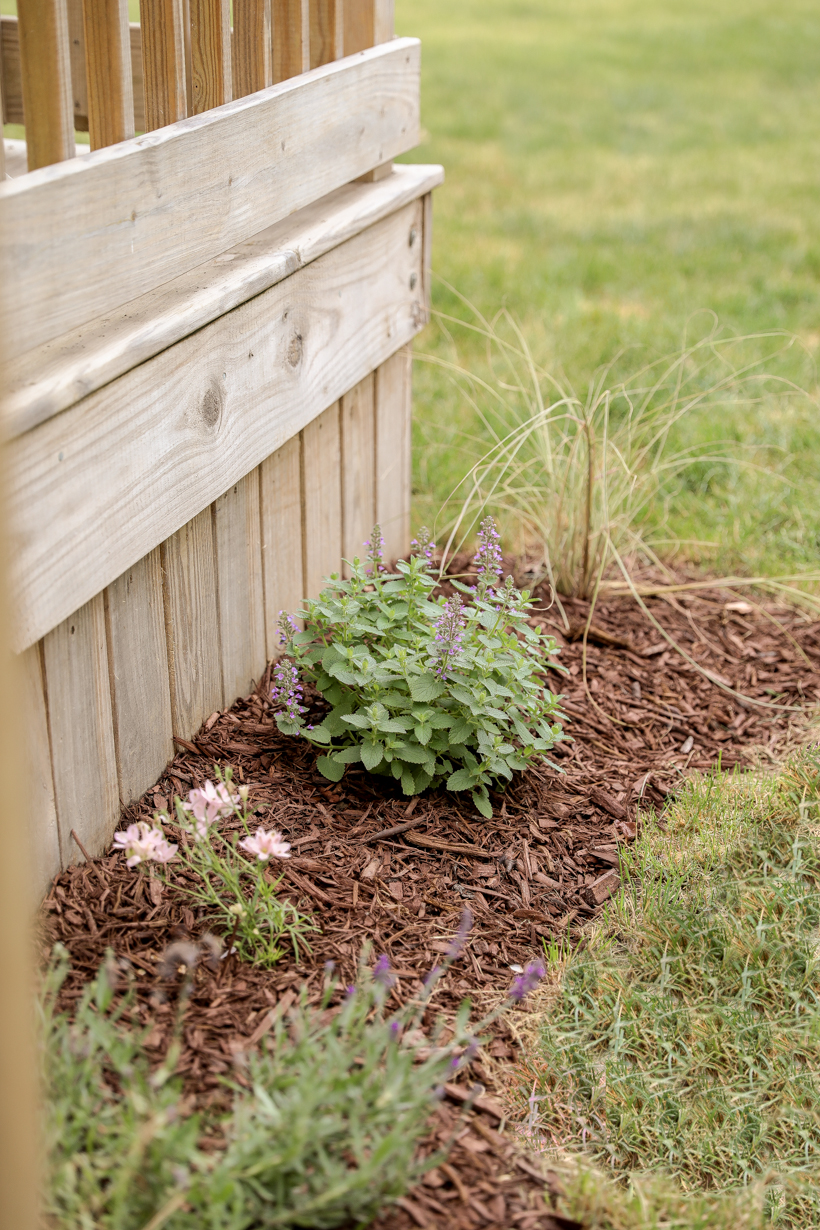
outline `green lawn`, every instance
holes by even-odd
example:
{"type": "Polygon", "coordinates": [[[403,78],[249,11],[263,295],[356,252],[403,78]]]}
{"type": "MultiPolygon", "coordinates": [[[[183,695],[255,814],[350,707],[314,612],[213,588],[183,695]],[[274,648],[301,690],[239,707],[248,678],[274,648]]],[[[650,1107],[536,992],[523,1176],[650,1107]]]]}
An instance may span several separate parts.
{"type": "MultiPolygon", "coordinates": [[[[574,0],[572,5],[545,0],[397,0],[397,30],[423,39],[423,116],[427,138],[411,160],[443,162],[448,180],[435,196],[434,271],[487,314],[506,304],[518,317],[539,358],[582,389],[595,369],[626,345],[639,344],[654,357],[675,350],[687,325],[702,333],[708,326],[704,309],[717,314],[724,331],[734,335],[784,328],[801,340],[777,367],[814,392],[814,360],[820,347],[820,10],[809,0],[574,0]]],[[[777,398],[758,410],[692,421],[683,433],[685,444],[722,433],[766,449],[756,459],[785,468],[793,487],[731,476],[696,482],[676,493],[672,530],[684,538],[710,538],[723,543],[721,563],[757,568],[816,567],[820,556],[820,496],[815,475],[820,416],[813,402],[789,405],[777,398]]],[[[432,517],[457,477],[482,448],[474,414],[443,373],[419,366],[416,379],[416,519],[432,517]]],[[[459,360],[483,371],[482,348],[460,336],[459,360]]],[[[451,346],[430,329],[417,348],[445,354],[451,346]]],[[[439,283],[434,295],[437,308],[457,311],[456,299],[439,283]]],[[[633,351],[619,365],[622,372],[639,363],[633,351]]]]}

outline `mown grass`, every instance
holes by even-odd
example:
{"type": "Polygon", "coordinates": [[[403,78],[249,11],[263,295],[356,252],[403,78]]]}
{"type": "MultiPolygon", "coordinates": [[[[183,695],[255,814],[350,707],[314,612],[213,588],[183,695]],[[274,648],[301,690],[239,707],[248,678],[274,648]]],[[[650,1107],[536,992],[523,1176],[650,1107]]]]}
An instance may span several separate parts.
{"type": "Polygon", "coordinates": [[[594,1228],[673,1225],[750,1226],[771,1222],[798,1227],[820,1227],[820,895],[820,748],[797,756],[779,776],[767,779],[713,775],[689,781],[665,817],[665,828],[652,825],[623,860],[623,886],[585,948],[568,960],[545,1012],[539,1038],[529,1058],[531,1126],[545,1144],[582,1159],[569,1168],[570,1208],[594,1228]]]}
{"type": "MultiPolygon", "coordinates": [[[[552,0],[397,0],[397,29],[423,39],[423,115],[427,138],[411,160],[443,162],[448,180],[435,196],[435,305],[445,313],[465,314],[449,283],[488,317],[504,304],[517,316],[540,364],[564,375],[582,399],[594,370],[631,347],[615,365],[615,379],[680,346],[682,337],[707,333],[716,315],[724,332],[740,336],[782,328],[800,340],[774,367],[814,392],[814,360],[820,346],[820,240],[816,211],[820,181],[820,12],[807,0],[592,0],[563,5],[552,0]]],[[[668,493],[673,504],[667,546],[730,568],[777,571],[816,565],[820,553],[820,493],[816,465],[820,428],[816,405],[774,398],[756,407],[692,417],[676,446],[727,438],[752,447],[751,457],[787,476],[790,486],[729,467],[698,467],[668,493]]],[[[419,363],[416,374],[415,500],[417,520],[432,520],[454,484],[483,450],[488,438],[474,408],[443,371],[419,363]]],[[[417,347],[486,373],[482,343],[456,329],[456,345],[434,328],[417,347]]],[[[773,347],[763,339],[749,346],[759,357],[773,347]]]]}

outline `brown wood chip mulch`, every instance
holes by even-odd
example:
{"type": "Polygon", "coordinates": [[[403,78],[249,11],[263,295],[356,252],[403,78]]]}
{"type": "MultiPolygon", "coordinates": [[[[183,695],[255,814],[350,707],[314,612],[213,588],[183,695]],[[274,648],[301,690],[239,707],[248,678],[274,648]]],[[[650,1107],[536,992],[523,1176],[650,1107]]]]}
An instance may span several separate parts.
{"type": "MultiPolygon", "coordinates": [[[[294,848],[284,880],[290,896],[322,928],[298,964],[287,952],[273,971],[225,961],[216,973],[201,968],[186,1013],[180,1070],[187,1089],[200,1104],[225,1099],[224,1077],[236,1078],[235,1057],[263,1036],[271,1009],[306,983],[309,1001],[320,1000],[325,963],[333,960],[342,985],[353,980],[363,943],[388,954],[398,975],[395,1003],[414,995],[468,906],[475,920],[465,955],[452,968],[435,1003],[446,1010],[470,995],[480,1008],[497,1001],[515,977],[510,966],[527,964],[553,936],[575,940],[617,884],[618,848],[658,811],[689,770],[773,761],[798,740],[799,714],[734,699],[714,681],[724,681],[754,700],[813,709],[820,701],[820,623],[798,610],[716,588],[646,599],[653,616],[712,678],[707,678],[672,650],[629,597],[609,597],[596,605],[587,646],[587,683],[584,687],[580,639],[590,609],[586,602],[563,600],[570,629],[540,589],[543,609],[533,620],[555,635],[570,676],[551,674],[552,689],[563,693],[572,741],[555,752],[564,774],[545,767],[531,769],[495,800],[495,817],[488,822],[473,811],[469,799],[441,791],[408,801],[395,786],[352,766],[338,786],[326,782],[315,769],[315,752],[306,742],[279,735],[267,698],[268,678],[226,713],[210,716],[195,740],[178,742],[178,754],[161,779],[123,818],[130,823],[212,777],[214,761],[248,785],[260,824],[282,830],[294,848]]],[[[419,1227],[519,1227],[523,1230],[568,1230],[573,1225],[549,1209],[558,1181],[524,1145],[521,1135],[500,1121],[524,1100],[506,1097],[516,1048],[514,1017],[498,1022],[489,1046],[439,1106],[421,1154],[430,1153],[453,1133],[465,1090],[480,1081],[489,1092],[465,1117],[447,1163],[436,1167],[405,1199],[378,1218],[379,1230],[419,1227]]],[[[136,968],[139,1018],[150,1027],[149,1054],[159,1062],[169,1041],[175,1006],[157,992],[157,959],[172,940],[197,935],[203,929],[187,900],[127,870],[120,854],[72,867],[56,879],[43,908],[43,943],[63,942],[71,954],[72,969],[60,997],[69,1009],[110,948],[136,968]]]]}

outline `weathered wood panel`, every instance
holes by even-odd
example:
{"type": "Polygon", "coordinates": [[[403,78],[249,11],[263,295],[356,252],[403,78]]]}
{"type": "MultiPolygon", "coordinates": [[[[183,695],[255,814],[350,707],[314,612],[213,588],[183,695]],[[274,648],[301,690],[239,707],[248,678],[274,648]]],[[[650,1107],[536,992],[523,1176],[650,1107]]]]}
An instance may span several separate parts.
{"type": "MultiPolygon", "coordinates": [[[[414,39],[391,42],[133,140],[0,185],[0,285],[26,284],[26,297],[6,296],[0,302],[0,328],[11,351],[23,352],[98,317],[184,273],[417,143],[419,128],[419,46],[414,39]],[[271,158],[270,133],[275,131],[281,156],[271,158]]],[[[164,118],[159,112],[145,122],[150,127],[164,118]]],[[[143,47],[146,73],[152,58],[143,47]]],[[[150,0],[157,4],[180,0],[150,0]]]]}
{"type": "Polygon", "coordinates": [[[342,515],[340,408],[338,403],[331,406],[306,426],[302,434],[303,545],[305,590],[308,596],[317,596],[322,588],[324,578],[332,572],[339,572],[342,553],[342,515]]]}
{"type": "MultiPolygon", "coordinates": [[[[404,208],[226,316],[10,444],[8,502],[18,629],[18,649],[23,649],[175,531],[368,374],[415,334],[424,315],[418,299],[421,244],[409,246],[407,237],[421,210],[418,203],[404,208]]],[[[387,460],[383,482],[393,481],[403,465],[388,453],[393,444],[384,436],[380,445],[387,460]]],[[[385,393],[380,412],[388,423],[391,413],[385,393]]]]}
{"type": "Polygon", "coordinates": [[[158,546],[112,583],[105,592],[108,645],[115,738],[120,798],[126,804],[136,799],[155,781],[173,755],[170,691],[160,551],[158,546]]]}
{"type": "Polygon", "coordinates": [[[310,69],[310,9],[309,0],[272,0],[273,80],[279,82],[286,80],[310,69]]]}
{"type": "MultiPolygon", "coordinates": [[[[374,377],[372,373],[341,399],[341,444],[343,557],[351,562],[355,557],[364,558],[366,548],[362,545],[368,540],[376,518],[375,507],[375,424],[374,377]]],[[[345,569],[345,575],[349,575],[349,569],[345,569]]]]}
{"type": "Polygon", "coordinates": [[[197,114],[230,101],[232,96],[230,0],[190,0],[191,36],[191,114],[197,114]]]}
{"type": "Polygon", "coordinates": [[[214,502],[214,517],[223,699],[229,705],[234,698],[247,693],[252,680],[259,679],[266,665],[264,600],[263,595],[260,501],[260,475],[258,467],[214,502]]]}
{"type": "Polygon", "coordinates": [[[130,53],[130,35],[127,0],[81,0],[85,26],[85,48],[87,91],[87,115],[91,149],[98,149],[134,137],[134,113],[130,53]]]}
{"type": "Polygon", "coordinates": [[[392,561],[409,551],[410,539],[411,425],[411,352],[406,348],[394,355],[378,368],[375,379],[376,413],[376,517],[385,539],[385,558],[392,561]]]}
{"type": "Polygon", "coordinates": [[[120,812],[107,653],[103,594],[99,594],[47,634],[43,643],[56,810],[63,865],[82,861],[82,854],[70,834],[73,828],[92,858],[106,850],[120,812]]]}
{"type": "MultiPolygon", "coordinates": [[[[25,113],[28,166],[30,171],[74,158],[74,136],[68,27],[66,0],[22,0],[18,17],[18,29],[22,82],[23,108],[25,113]]],[[[0,275],[0,284],[15,284],[0,275]]],[[[6,296],[6,301],[13,299],[19,303],[19,296],[6,296]]]]}
{"type": "Polygon", "coordinates": [[[162,544],[161,553],[164,582],[165,620],[168,650],[172,723],[174,734],[187,738],[194,734],[210,712],[221,709],[223,703],[212,511],[207,508],[162,544]]]}
{"type": "Polygon", "coordinates": [[[279,612],[284,611],[293,614],[300,608],[305,591],[303,580],[303,542],[301,464],[301,436],[295,436],[262,462],[260,469],[263,576],[267,658],[272,659],[280,650],[278,628],[279,612]]]}
{"type": "Polygon", "coordinates": [[[19,659],[21,697],[24,713],[24,726],[27,769],[25,776],[33,885],[37,901],[45,893],[51,880],[61,869],[60,845],[55,804],[41,656],[41,644],[29,648],[19,659]]]}

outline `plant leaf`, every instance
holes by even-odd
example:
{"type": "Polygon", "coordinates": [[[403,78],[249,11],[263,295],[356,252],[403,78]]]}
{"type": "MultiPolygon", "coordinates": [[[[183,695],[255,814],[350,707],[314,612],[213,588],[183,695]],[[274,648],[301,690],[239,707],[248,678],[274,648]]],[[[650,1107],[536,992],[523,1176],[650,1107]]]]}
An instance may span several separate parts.
{"type": "Polygon", "coordinates": [[[331,781],[336,782],[341,780],[345,771],[345,766],[337,762],[334,758],[327,756],[320,756],[317,761],[317,767],[322,775],[331,781]]]}

